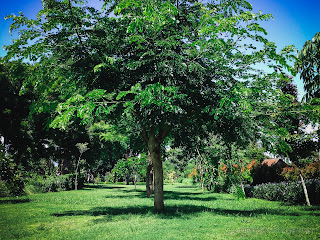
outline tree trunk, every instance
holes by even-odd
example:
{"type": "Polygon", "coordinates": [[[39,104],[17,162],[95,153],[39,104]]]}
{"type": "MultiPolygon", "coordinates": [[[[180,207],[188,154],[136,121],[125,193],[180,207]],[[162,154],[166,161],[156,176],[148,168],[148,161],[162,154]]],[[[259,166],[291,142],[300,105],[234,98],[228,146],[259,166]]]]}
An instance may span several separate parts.
{"type": "Polygon", "coordinates": [[[161,156],[161,144],[171,131],[171,126],[165,126],[160,126],[156,137],[155,131],[155,127],[153,126],[150,127],[149,132],[144,128],[141,133],[142,138],[144,139],[147,145],[150,154],[153,167],[154,187],[154,209],[155,213],[160,213],[164,211],[164,202],[163,179],[163,168],[161,156]]]}
{"type": "Polygon", "coordinates": [[[136,191],[136,187],[137,177],[137,173],[135,173],[134,178],[134,183],[135,189],[136,191]]]}
{"type": "Polygon", "coordinates": [[[130,176],[127,174],[125,178],[126,182],[126,185],[129,185],[130,183],[130,176]]]}
{"type": "Polygon", "coordinates": [[[308,195],[307,189],[305,184],[304,179],[301,173],[301,171],[299,175],[300,175],[300,176],[303,188],[306,200],[307,206],[311,206],[308,195]]]}
{"type": "Polygon", "coordinates": [[[154,191],[154,181],[155,183],[154,176],[154,172],[152,167],[151,174],[151,178],[150,176],[151,182],[151,192],[153,195],[154,191]]]}
{"type": "Polygon", "coordinates": [[[150,182],[153,183],[153,179],[151,179],[151,177],[153,178],[152,174],[151,176],[152,169],[153,165],[152,167],[152,162],[150,154],[150,152],[148,152],[149,160],[147,168],[146,177],[146,189],[147,197],[151,197],[152,193],[152,190],[150,186],[150,182]]]}
{"type": "Polygon", "coordinates": [[[164,202],[163,181],[163,168],[160,149],[161,149],[160,143],[156,137],[151,133],[149,137],[148,144],[148,148],[150,152],[154,173],[154,209],[156,213],[160,213],[164,211],[164,202]]]}
{"type": "Polygon", "coordinates": [[[204,191],[204,162],[202,162],[202,156],[199,151],[197,147],[196,148],[197,152],[199,156],[199,163],[200,167],[199,165],[201,177],[201,187],[203,193],[204,191]]]}
{"type": "Polygon", "coordinates": [[[75,175],[75,190],[77,190],[78,182],[78,170],[81,157],[81,154],[80,156],[77,163],[75,175]]]}
{"type": "Polygon", "coordinates": [[[204,172],[202,166],[200,166],[201,170],[201,189],[203,193],[204,191],[204,172]]]}
{"type": "Polygon", "coordinates": [[[246,197],[245,189],[243,183],[242,179],[241,178],[240,183],[243,193],[243,196],[246,197]]]}

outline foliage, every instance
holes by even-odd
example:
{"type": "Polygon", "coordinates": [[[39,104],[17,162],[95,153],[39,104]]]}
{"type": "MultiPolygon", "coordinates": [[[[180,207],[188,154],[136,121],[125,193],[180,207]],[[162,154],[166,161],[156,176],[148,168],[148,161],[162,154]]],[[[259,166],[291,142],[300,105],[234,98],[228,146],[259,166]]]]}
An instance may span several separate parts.
{"type": "Polygon", "coordinates": [[[177,182],[178,177],[177,173],[173,170],[171,171],[167,171],[165,176],[164,181],[165,183],[174,184],[176,182],[177,182]]]}
{"type": "Polygon", "coordinates": [[[10,196],[10,190],[8,189],[7,182],[3,180],[0,180],[0,197],[6,197],[10,196]]]}
{"type": "Polygon", "coordinates": [[[11,155],[7,155],[5,154],[5,150],[2,144],[0,144],[0,181],[1,183],[0,190],[2,197],[5,196],[19,196],[23,194],[23,192],[24,184],[22,180],[22,173],[20,169],[18,169],[11,155]]]}
{"type": "Polygon", "coordinates": [[[320,64],[320,31],[313,36],[312,40],[307,40],[301,50],[298,54],[296,64],[295,62],[295,67],[297,71],[301,73],[301,77],[304,83],[304,88],[306,92],[305,98],[309,100],[315,97],[320,98],[319,92],[320,76],[319,72],[320,64]]]}
{"type": "MultiPolygon", "coordinates": [[[[44,193],[48,192],[65,191],[74,189],[75,185],[75,176],[74,174],[70,174],[55,176],[44,176],[36,174],[32,174],[26,179],[25,192],[27,194],[44,193]]],[[[84,184],[84,178],[85,177],[81,176],[78,179],[78,188],[83,188],[84,184]]]]}
{"type": "Polygon", "coordinates": [[[307,165],[300,169],[295,165],[284,168],[281,174],[289,181],[296,181],[300,179],[300,172],[304,178],[307,179],[320,179],[320,161],[313,161],[315,162],[311,162],[307,165]]]}
{"type": "MultiPolygon", "coordinates": [[[[293,204],[305,204],[305,198],[303,190],[301,181],[297,181],[293,182],[268,183],[257,185],[252,187],[248,186],[246,188],[246,195],[257,198],[264,199],[272,201],[280,201],[287,202],[293,204]]],[[[319,205],[320,203],[319,199],[320,195],[320,184],[319,180],[306,180],[305,182],[307,187],[311,204],[319,205]]]]}
{"type": "Polygon", "coordinates": [[[76,146],[78,149],[81,155],[88,150],[89,150],[88,145],[87,147],[88,143],[86,142],[84,143],[77,143],[76,146]]]}
{"type": "Polygon", "coordinates": [[[194,169],[194,164],[192,164],[192,159],[189,152],[183,147],[172,147],[165,149],[164,155],[164,159],[163,168],[165,173],[164,176],[164,180],[166,183],[170,183],[172,184],[180,181],[181,182],[191,174],[193,167],[194,169]]]}
{"type": "Polygon", "coordinates": [[[141,155],[125,158],[118,160],[111,172],[114,181],[122,180],[126,179],[128,182],[136,173],[140,179],[144,179],[146,176],[146,171],[148,163],[148,158],[146,154],[139,154],[141,155]]]}

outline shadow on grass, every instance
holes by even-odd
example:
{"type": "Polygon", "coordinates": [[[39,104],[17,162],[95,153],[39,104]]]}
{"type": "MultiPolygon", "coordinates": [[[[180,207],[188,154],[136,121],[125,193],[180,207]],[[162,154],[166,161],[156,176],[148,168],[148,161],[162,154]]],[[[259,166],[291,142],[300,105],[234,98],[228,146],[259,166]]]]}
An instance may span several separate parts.
{"type": "MultiPolygon", "coordinates": [[[[217,200],[217,198],[212,196],[208,196],[208,195],[205,196],[201,193],[180,192],[171,191],[164,191],[164,196],[165,200],[186,200],[205,201],[212,201],[217,200]]],[[[134,195],[128,195],[126,194],[114,196],[115,195],[110,196],[106,196],[106,198],[115,198],[113,197],[120,198],[130,198],[134,197],[143,198],[147,198],[146,191],[138,189],[137,190],[129,189],[131,190],[125,189],[123,189],[123,192],[128,193],[134,193],[134,195]]]]}
{"type": "Polygon", "coordinates": [[[198,186],[188,185],[186,186],[176,186],[176,188],[189,189],[197,189],[200,187],[198,186]]]}
{"type": "MultiPolygon", "coordinates": [[[[234,217],[253,217],[261,215],[297,216],[320,216],[320,214],[315,212],[314,213],[306,211],[285,211],[282,209],[276,209],[262,208],[245,210],[214,208],[207,207],[199,205],[202,201],[214,201],[218,199],[214,196],[211,196],[207,194],[173,191],[165,191],[165,200],[167,200],[191,200],[198,204],[186,204],[185,202],[180,204],[172,204],[168,201],[164,213],[155,215],[160,218],[168,219],[177,218],[189,218],[205,212],[214,215],[218,215],[234,217]]],[[[104,216],[101,221],[112,221],[113,217],[117,216],[117,219],[122,218],[127,218],[133,215],[140,215],[145,216],[154,214],[154,210],[152,206],[129,206],[127,207],[97,207],[86,210],[78,210],[61,212],[52,214],[56,217],[73,216],[81,216],[85,215],[90,216],[104,216]]],[[[139,189],[135,190],[122,189],[119,195],[106,196],[106,198],[133,198],[131,197],[147,198],[145,191],[139,189]]],[[[235,199],[222,199],[225,200],[237,201],[235,199]]]]}
{"type": "MultiPolygon", "coordinates": [[[[83,215],[92,216],[108,216],[109,218],[113,216],[119,216],[124,215],[130,217],[130,215],[153,215],[154,211],[153,207],[149,206],[136,206],[132,207],[126,207],[122,208],[112,207],[101,207],[93,208],[89,210],[83,210],[67,211],[60,213],[56,213],[52,215],[56,217],[73,216],[85,216],[83,215]]],[[[164,212],[155,216],[166,219],[179,218],[188,218],[192,214],[194,217],[194,214],[202,212],[209,209],[201,206],[187,205],[181,206],[167,206],[164,212]]]]}
{"type": "MultiPolygon", "coordinates": [[[[188,218],[196,216],[202,213],[225,216],[236,217],[254,217],[262,215],[296,216],[320,216],[320,214],[316,212],[307,211],[286,211],[282,209],[277,209],[261,208],[249,210],[243,210],[219,208],[213,208],[201,206],[201,202],[206,201],[225,200],[232,201],[237,201],[234,199],[222,199],[215,196],[211,196],[208,194],[178,191],[165,191],[165,200],[166,200],[191,200],[198,204],[186,204],[186,202],[179,204],[170,204],[170,201],[166,204],[165,213],[157,214],[156,217],[165,219],[182,218],[188,218]]],[[[127,219],[134,215],[139,215],[146,216],[155,214],[152,206],[138,206],[121,207],[95,207],[88,210],[78,210],[58,212],[51,215],[56,217],[75,216],[102,216],[102,218],[95,221],[114,221],[115,219],[127,219]]],[[[140,189],[128,189],[124,186],[102,185],[89,185],[90,188],[119,189],[118,195],[114,195],[106,196],[106,198],[112,198],[116,200],[118,198],[131,198],[135,197],[142,198],[147,198],[145,191],[140,189]]]]}
{"type": "Polygon", "coordinates": [[[0,200],[0,204],[16,204],[30,202],[32,201],[29,199],[3,199],[5,200],[0,200]]]}
{"type": "MultiPolygon", "coordinates": [[[[182,205],[176,206],[166,206],[165,210],[162,214],[157,214],[156,216],[163,219],[184,218],[188,219],[189,218],[194,217],[201,213],[208,213],[213,215],[217,215],[235,217],[256,217],[260,215],[268,215],[291,216],[306,216],[304,215],[313,216],[319,216],[319,214],[306,213],[300,212],[284,212],[281,210],[268,209],[260,208],[262,209],[246,210],[235,210],[216,208],[210,208],[202,206],[190,205],[182,205]]],[[[67,211],[59,213],[51,214],[56,217],[75,216],[106,216],[105,221],[112,221],[112,217],[119,216],[123,218],[129,218],[133,215],[143,215],[141,216],[153,215],[154,213],[153,207],[149,206],[136,206],[132,207],[99,207],[93,208],[89,210],[81,210],[67,211]]]]}
{"type": "Polygon", "coordinates": [[[126,187],[122,186],[108,185],[104,184],[100,184],[96,185],[85,185],[83,189],[82,190],[100,189],[122,189],[126,187]]]}
{"type": "Polygon", "coordinates": [[[304,206],[303,209],[305,211],[320,211],[320,206],[304,206]]]}

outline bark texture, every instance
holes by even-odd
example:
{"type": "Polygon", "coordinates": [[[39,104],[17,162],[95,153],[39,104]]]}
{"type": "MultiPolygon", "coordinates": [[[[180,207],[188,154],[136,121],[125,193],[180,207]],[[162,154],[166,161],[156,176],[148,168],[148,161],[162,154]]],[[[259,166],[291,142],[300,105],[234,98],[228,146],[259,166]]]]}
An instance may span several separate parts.
{"type": "Polygon", "coordinates": [[[154,209],[156,213],[159,213],[164,211],[164,202],[163,181],[163,169],[161,155],[160,148],[160,144],[155,137],[151,135],[149,138],[148,146],[150,153],[152,161],[154,173],[154,209]]]}
{"type": "Polygon", "coordinates": [[[154,189],[153,184],[154,183],[153,178],[153,168],[150,152],[148,152],[149,160],[147,168],[146,177],[146,189],[147,197],[151,197],[154,189]]]}
{"type": "Polygon", "coordinates": [[[161,145],[171,130],[171,127],[167,126],[160,126],[156,135],[155,127],[151,126],[148,131],[144,128],[141,133],[142,138],[144,139],[147,145],[150,155],[152,163],[153,169],[153,173],[154,181],[153,179],[154,187],[154,209],[155,213],[159,213],[164,212],[164,202],[163,179],[163,169],[161,153],[161,145]]]}
{"type": "Polygon", "coordinates": [[[81,153],[77,163],[75,175],[75,190],[79,189],[78,188],[78,171],[81,158],[82,154],[81,153]]]}

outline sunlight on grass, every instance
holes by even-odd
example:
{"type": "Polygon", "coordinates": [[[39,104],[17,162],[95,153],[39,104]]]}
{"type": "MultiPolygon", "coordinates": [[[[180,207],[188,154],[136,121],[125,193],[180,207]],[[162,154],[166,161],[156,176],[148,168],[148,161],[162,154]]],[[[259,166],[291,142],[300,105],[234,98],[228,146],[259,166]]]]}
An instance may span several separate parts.
{"type": "Polygon", "coordinates": [[[182,187],[182,185],[165,185],[165,199],[166,209],[165,213],[157,215],[153,214],[153,198],[147,198],[143,186],[138,186],[136,192],[133,186],[117,185],[94,185],[78,191],[60,192],[33,195],[28,198],[0,199],[0,233],[1,239],[316,239],[320,238],[320,227],[319,222],[320,208],[316,207],[307,208],[303,206],[286,206],[278,202],[272,202],[256,199],[237,200],[234,196],[227,194],[202,193],[199,189],[182,187]]]}

